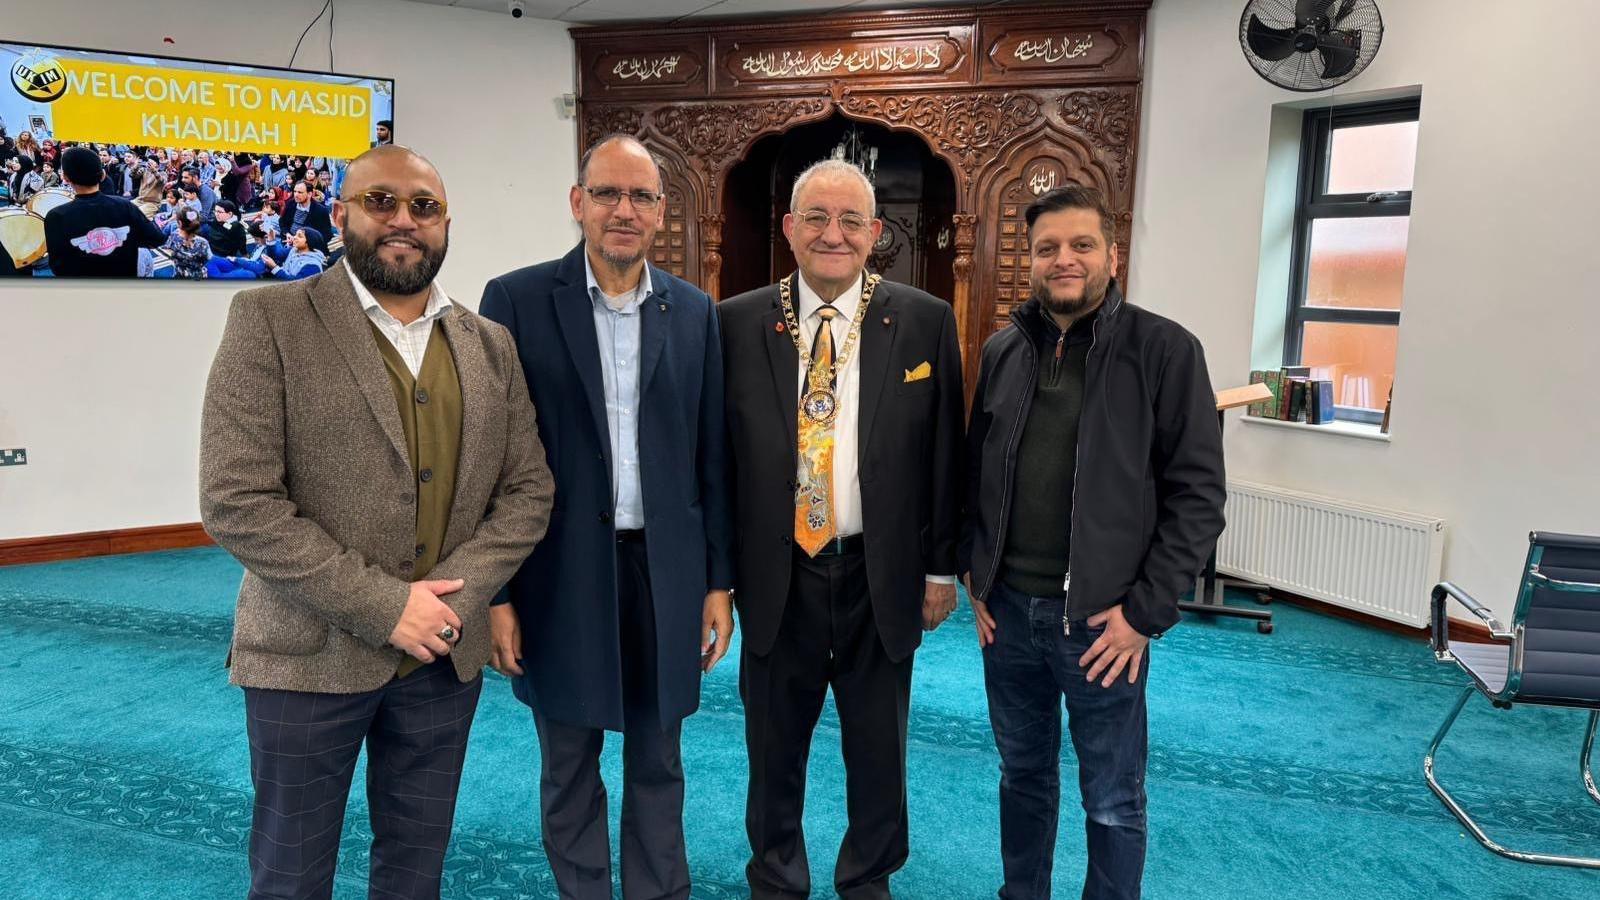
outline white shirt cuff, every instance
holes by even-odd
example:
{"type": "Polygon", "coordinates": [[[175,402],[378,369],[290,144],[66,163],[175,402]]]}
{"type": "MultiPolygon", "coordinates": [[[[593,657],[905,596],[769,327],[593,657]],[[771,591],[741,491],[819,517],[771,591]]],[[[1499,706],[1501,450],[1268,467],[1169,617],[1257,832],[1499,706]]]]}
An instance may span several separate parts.
{"type": "Polygon", "coordinates": [[[930,584],[951,585],[955,584],[957,578],[953,575],[938,575],[926,574],[925,581],[930,584]]]}

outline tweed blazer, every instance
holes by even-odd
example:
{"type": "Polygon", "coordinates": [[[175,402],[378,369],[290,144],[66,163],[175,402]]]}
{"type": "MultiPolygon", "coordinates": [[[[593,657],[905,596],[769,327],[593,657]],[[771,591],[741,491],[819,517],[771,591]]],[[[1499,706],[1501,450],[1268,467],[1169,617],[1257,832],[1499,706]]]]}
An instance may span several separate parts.
{"type": "MultiPolygon", "coordinates": [[[[403,654],[386,643],[407,604],[414,554],[418,488],[385,366],[345,265],[309,279],[243,291],[235,297],[205,391],[200,452],[200,507],[205,528],[246,570],[239,592],[231,654],[231,682],[242,686],[330,693],[354,693],[378,688],[393,676],[403,654]]],[[[487,606],[546,532],[555,488],[535,426],[535,413],[511,337],[503,327],[454,304],[439,320],[454,356],[463,396],[463,421],[456,487],[446,536],[428,580],[464,579],[464,589],[443,598],[462,619],[462,636],[450,656],[461,681],[477,677],[490,655],[487,606]]]]}

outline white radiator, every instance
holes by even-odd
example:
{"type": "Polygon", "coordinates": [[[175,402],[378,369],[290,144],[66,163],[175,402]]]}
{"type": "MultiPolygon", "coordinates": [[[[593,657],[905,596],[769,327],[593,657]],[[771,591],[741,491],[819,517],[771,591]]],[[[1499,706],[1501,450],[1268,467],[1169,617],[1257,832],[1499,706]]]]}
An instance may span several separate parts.
{"type": "Polygon", "coordinates": [[[1229,481],[1226,508],[1227,525],[1218,545],[1218,570],[1289,592],[1414,626],[1426,626],[1429,618],[1428,600],[1431,589],[1440,580],[1444,524],[1442,519],[1370,507],[1254,483],[1229,481]]]}

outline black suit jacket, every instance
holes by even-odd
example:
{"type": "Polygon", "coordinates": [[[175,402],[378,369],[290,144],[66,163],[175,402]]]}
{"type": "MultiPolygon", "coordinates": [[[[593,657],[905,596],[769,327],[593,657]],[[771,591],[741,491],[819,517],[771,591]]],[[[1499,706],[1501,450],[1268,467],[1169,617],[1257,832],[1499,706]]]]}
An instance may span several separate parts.
{"type": "MultiPolygon", "coordinates": [[[[925,575],[955,573],[963,447],[962,371],[956,324],[949,304],[910,286],[884,281],[877,287],[865,316],[857,350],[861,370],[857,444],[867,573],[874,617],[888,656],[897,661],[911,654],[921,642],[925,575]],[[931,377],[908,381],[908,375],[926,361],[931,377]]],[[[746,647],[759,656],[768,654],[778,638],[791,577],[797,460],[798,353],[784,323],[776,284],[720,303],[730,454],[735,472],[736,600],[746,647]]]]}
{"type": "MultiPolygon", "coordinates": [[[[333,238],[333,227],[331,221],[330,208],[312,200],[303,226],[319,230],[325,242],[333,238]]],[[[287,243],[293,233],[292,226],[296,208],[291,197],[286,203],[278,222],[279,236],[287,243]]]]}
{"type": "Polygon", "coordinates": [[[112,196],[126,196],[122,190],[123,164],[114,162],[103,168],[103,176],[100,188],[102,193],[112,196]]]}

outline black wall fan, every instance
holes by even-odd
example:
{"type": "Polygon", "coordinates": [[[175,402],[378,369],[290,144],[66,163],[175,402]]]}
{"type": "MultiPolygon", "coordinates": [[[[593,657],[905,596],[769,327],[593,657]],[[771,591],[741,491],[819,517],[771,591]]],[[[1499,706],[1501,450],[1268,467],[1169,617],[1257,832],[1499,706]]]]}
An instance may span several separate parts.
{"type": "Polygon", "coordinates": [[[1264,80],[1290,90],[1308,92],[1324,90],[1355,78],[1374,59],[1380,45],[1383,31],[1382,18],[1374,0],[1248,0],[1240,19],[1240,42],[1248,62],[1264,80]]]}

